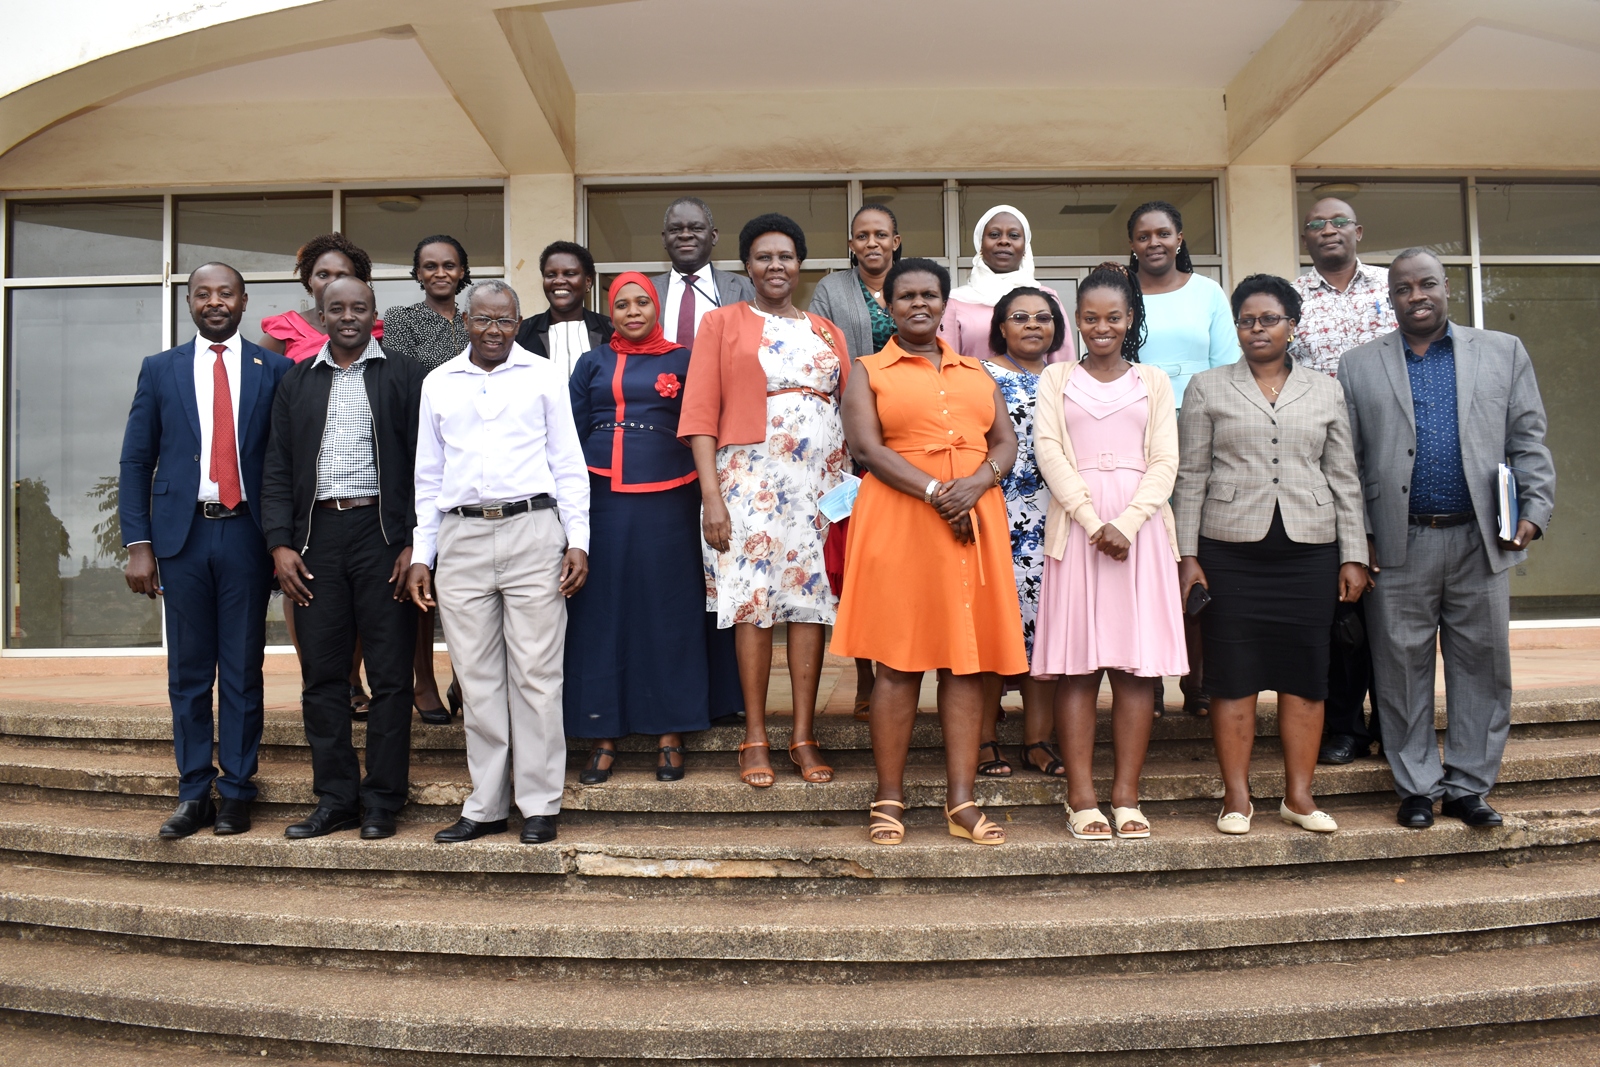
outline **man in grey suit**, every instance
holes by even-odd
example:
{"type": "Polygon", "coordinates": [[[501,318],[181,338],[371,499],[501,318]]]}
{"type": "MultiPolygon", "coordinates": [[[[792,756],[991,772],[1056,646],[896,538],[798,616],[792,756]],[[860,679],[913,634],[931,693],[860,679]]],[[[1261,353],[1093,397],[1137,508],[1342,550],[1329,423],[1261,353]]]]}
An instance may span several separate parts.
{"type": "Polygon", "coordinates": [[[1448,320],[1449,294],[1444,269],[1434,254],[1413,247],[1390,264],[1389,290],[1400,329],[1344,353],[1336,376],[1345,390],[1364,493],[1375,585],[1367,606],[1377,705],[1387,755],[1402,799],[1397,821],[1415,829],[1433,825],[1433,802],[1443,799],[1442,812],[1474,826],[1498,826],[1502,819],[1483,798],[1495,784],[1510,725],[1509,572],[1547,527],[1553,507],[1554,467],[1544,440],[1547,422],[1529,354],[1516,336],[1455,325],[1448,320]],[[1498,541],[1497,465],[1503,461],[1517,470],[1519,522],[1510,542],[1498,541]],[[1435,641],[1443,650],[1448,719],[1442,763],[1434,727],[1435,641]]]}
{"type": "Polygon", "coordinates": [[[754,287],[747,277],[713,268],[709,262],[719,237],[710,208],[703,200],[693,197],[680,197],[669,206],[664,216],[663,243],[674,269],[652,279],[663,303],[660,320],[667,338],[684,347],[691,347],[702,315],[714,308],[754,298],[754,287]]]}

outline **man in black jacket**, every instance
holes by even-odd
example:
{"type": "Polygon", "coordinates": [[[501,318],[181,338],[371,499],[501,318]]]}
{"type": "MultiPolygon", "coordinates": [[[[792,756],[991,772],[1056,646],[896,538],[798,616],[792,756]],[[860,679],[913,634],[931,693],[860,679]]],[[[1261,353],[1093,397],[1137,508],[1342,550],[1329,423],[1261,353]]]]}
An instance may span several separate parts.
{"type": "Polygon", "coordinates": [[[282,590],[294,607],[303,679],[302,709],[319,805],[309,817],[286,828],[288,838],[312,838],[360,826],[363,839],[385,838],[394,834],[395,815],[407,801],[411,715],[411,667],[416,631],[415,609],[403,597],[415,522],[413,470],[423,369],[407,356],[385,353],[372,336],[377,308],[371,287],[356,278],[340,278],[323,289],[320,307],[331,334],[321,353],[289,370],[275,395],[263,482],[265,531],[282,590]],[[351,737],[347,673],[359,629],[372,697],[367,732],[366,778],[362,779],[351,737]]]}

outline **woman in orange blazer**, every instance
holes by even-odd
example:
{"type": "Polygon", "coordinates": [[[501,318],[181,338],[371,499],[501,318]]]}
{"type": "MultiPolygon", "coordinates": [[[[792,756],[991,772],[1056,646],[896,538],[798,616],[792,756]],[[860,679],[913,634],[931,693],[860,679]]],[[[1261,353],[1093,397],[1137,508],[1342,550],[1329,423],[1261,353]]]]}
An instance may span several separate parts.
{"type": "Polygon", "coordinates": [[[755,300],[721,307],[704,315],[695,336],[678,433],[693,450],[702,497],[704,539],[715,555],[708,562],[708,600],[713,600],[719,628],[733,627],[747,717],[745,741],[739,745],[740,780],[759,789],[774,784],[765,720],[774,623],[784,623],[794,709],[790,756],[806,782],[821,784],[833,779],[814,738],[813,725],[826,626],[834,622],[837,604],[824,571],[823,548],[825,529],[816,504],[820,496],[841,483],[850,466],[839,409],[849,362],[843,333],[828,320],[798,311],[792,301],[807,247],[802,229],[785,215],[766,214],[749,221],[740,234],[740,256],[755,287],[755,300]]]}

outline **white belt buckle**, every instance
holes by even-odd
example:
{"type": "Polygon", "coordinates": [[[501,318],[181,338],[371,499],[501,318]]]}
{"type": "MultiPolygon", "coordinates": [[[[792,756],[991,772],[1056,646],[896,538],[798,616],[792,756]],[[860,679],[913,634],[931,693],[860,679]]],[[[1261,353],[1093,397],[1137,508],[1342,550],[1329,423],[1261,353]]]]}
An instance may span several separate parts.
{"type": "Polygon", "coordinates": [[[1097,468],[1102,471],[1108,472],[1116,470],[1118,466],[1117,455],[1113,452],[1101,452],[1098,456],[1097,468]]]}

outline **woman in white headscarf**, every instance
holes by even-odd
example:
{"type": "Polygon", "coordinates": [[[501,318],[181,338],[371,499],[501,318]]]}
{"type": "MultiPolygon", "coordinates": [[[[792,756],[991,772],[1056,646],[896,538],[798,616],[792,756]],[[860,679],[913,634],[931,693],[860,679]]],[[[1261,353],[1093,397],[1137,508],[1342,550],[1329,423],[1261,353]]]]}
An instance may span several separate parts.
{"type": "MultiPolygon", "coordinates": [[[[966,283],[951,292],[940,327],[940,337],[962,355],[983,360],[1000,360],[1004,354],[991,349],[993,309],[1000,299],[1016,287],[1035,287],[1051,294],[1060,303],[1059,293],[1035,279],[1030,227],[1021,210],[1003,203],[992,208],[979,219],[974,231],[974,246],[978,251],[966,283]]],[[[1049,358],[1050,363],[1076,359],[1071,323],[1056,323],[1057,332],[1066,330],[1065,344],[1049,358]]]]}

